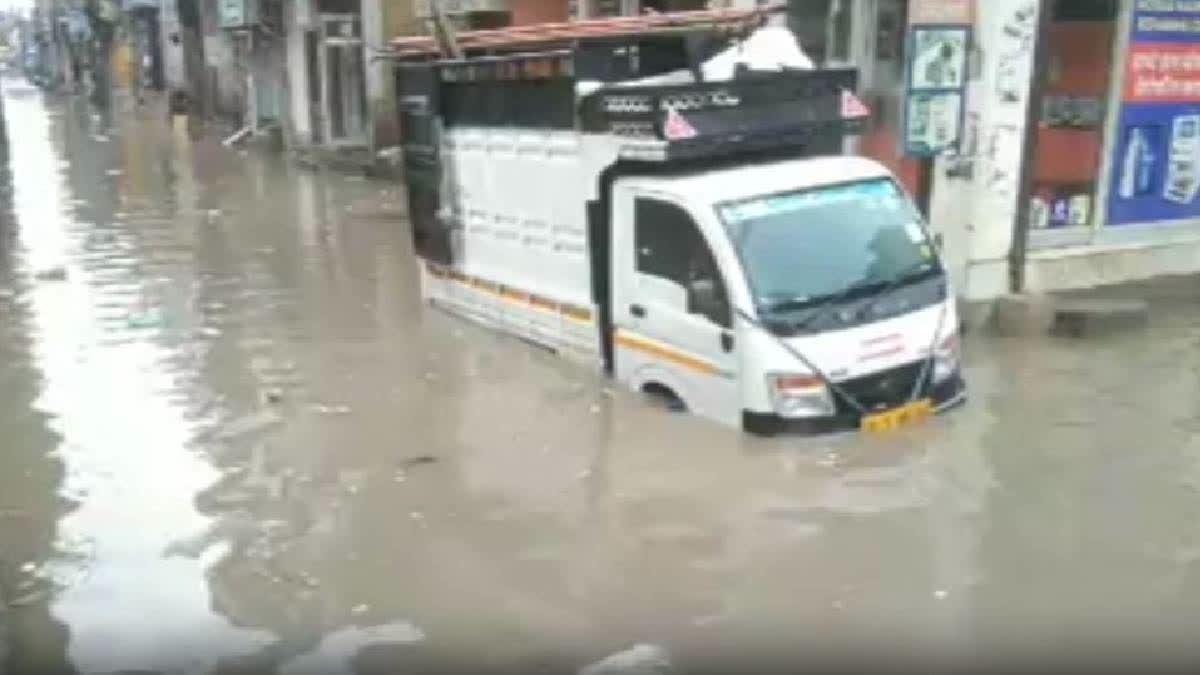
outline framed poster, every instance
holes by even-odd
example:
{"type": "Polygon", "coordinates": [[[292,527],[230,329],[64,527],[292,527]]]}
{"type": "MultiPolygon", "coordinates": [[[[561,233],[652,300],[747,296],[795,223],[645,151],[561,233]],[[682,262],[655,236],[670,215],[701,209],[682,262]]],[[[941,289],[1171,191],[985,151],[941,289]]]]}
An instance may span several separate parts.
{"type": "Polygon", "coordinates": [[[961,136],[963,101],[963,94],[959,91],[942,91],[944,92],[910,94],[905,112],[905,146],[909,154],[921,156],[930,156],[938,154],[948,148],[956,146],[961,136]]]}
{"type": "Polygon", "coordinates": [[[903,151],[908,156],[927,157],[939,155],[959,144],[965,107],[965,91],[968,74],[968,60],[971,31],[968,26],[943,25],[911,26],[908,43],[908,55],[907,92],[904,111],[903,151]]]}

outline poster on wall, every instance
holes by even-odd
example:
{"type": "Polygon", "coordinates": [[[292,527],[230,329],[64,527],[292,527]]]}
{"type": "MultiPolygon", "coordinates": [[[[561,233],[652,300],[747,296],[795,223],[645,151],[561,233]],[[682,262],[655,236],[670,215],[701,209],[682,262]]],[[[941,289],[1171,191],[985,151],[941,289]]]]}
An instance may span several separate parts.
{"type": "Polygon", "coordinates": [[[944,25],[915,25],[909,29],[908,85],[904,115],[904,152],[910,156],[932,157],[956,146],[960,140],[967,74],[970,31],[968,26],[944,25]]]}
{"type": "Polygon", "coordinates": [[[1200,218],[1200,46],[1200,4],[1179,0],[1138,0],[1135,5],[1130,37],[1109,189],[1108,225],[1158,222],[1200,218]]]}

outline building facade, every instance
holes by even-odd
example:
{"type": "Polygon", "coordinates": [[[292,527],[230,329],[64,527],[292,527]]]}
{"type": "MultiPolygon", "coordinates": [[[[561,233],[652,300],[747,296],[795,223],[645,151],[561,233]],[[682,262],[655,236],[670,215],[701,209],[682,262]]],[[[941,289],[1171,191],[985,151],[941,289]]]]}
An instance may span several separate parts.
{"type": "Polygon", "coordinates": [[[942,235],[960,292],[967,300],[987,300],[1012,292],[1038,292],[1092,287],[1162,275],[1200,272],[1200,10],[1194,3],[1134,0],[991,0],[975,3],[975,49],[968,88],[963,140],[957,151],[937,159],[932,175],[931,221],[942,235]]]}

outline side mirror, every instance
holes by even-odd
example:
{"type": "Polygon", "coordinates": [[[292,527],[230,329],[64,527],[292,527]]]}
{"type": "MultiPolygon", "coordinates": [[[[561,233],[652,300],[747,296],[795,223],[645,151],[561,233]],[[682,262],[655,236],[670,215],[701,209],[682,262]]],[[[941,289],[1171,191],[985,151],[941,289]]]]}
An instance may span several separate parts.
{"type": "Polygon", "coordinates": [[[723,325],[727,322],[727,310],[725,300],[719,295],[717,284],[713,279],[692,279],[687,289],[687,309],[688,313],[704,316],[716,323],[723,325]]]}

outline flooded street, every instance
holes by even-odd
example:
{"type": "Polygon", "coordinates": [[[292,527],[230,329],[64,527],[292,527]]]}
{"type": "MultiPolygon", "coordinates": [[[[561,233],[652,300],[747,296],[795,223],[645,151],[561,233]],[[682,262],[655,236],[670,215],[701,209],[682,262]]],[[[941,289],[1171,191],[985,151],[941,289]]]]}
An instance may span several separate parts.
{"type": "Polygon", "coordinates": [[[1193,625],[1200,605],[1200,295],[1195,280],[1168,281],[1129,290],[1152,300],[1149,331],[1098,341],[971,338],[967,348],[971,404],[910,433],[880,438],[758,439],[659,409],[566,362],[422,306],[399,185],[300,168],[282,158],[189,140],[170,129],[157,108],[119,115],[121,127],[98,137],[82,100],[53,98],[12,79],[3,84],[9,144],[0,190],[0,608],[10,672],[154,673],[569,672],[636,643],[662,644],[683,671],[814,667],[828,660],[927,668],[968,662],[1130,664],[1200,661],[1193,625]]]}

